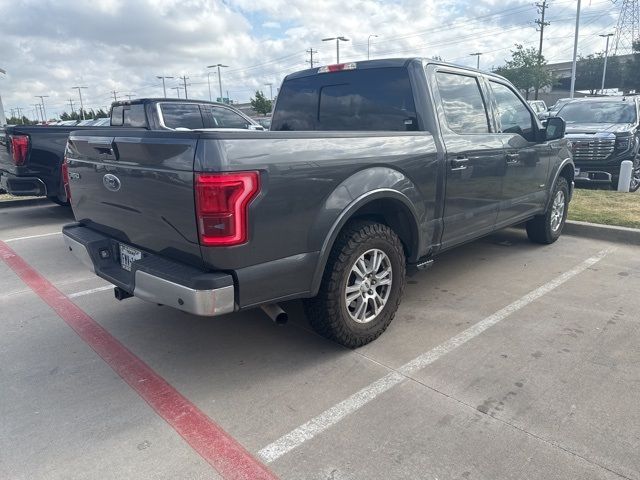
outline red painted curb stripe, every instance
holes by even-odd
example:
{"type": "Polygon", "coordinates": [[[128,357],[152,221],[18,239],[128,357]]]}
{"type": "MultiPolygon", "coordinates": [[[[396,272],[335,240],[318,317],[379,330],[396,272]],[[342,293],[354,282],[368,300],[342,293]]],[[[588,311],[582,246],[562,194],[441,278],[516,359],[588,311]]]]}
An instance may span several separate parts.
{"type": "Polygon", "coordinates": [[[225,479],[234,480],[277,480],[276,476],[263,464],[256,459],[241,445],[173,387],[68,298],[2,241],[0,241],[0,257],[22,280],[28,286],[38,295],[133,389],[197,452],[225,479]]]}

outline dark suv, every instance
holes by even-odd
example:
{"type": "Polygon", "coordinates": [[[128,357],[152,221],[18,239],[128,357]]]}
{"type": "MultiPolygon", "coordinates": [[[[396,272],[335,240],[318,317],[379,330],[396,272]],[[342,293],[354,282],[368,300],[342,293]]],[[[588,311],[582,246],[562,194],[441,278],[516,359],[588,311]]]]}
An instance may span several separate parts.
{"type": "Polygon", "coordinates": [[[576,184],[600,184],[617,186],[621,162],[627,160],[634,162],[634,170],[630,185],[630,191],[636,191],[640,186],[640,96],[618,96],[614,97],[600,97],[576,99],[566,103],[557,114],[567,122],[567,138],[571,140],[574,161],[576,169],[575,180],[576,184]]]}

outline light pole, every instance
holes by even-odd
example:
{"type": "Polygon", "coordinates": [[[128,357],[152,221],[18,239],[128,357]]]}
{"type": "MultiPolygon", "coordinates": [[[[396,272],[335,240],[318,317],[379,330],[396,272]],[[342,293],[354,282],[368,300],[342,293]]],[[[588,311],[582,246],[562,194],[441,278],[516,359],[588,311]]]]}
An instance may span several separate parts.
{"type": "Polygon", "coordinates": [[[165,79],[172,79],[175,77],[169,76],[157,76],[155,77],[162,80],[164,98],[167,98],[166,87],[165,83],[165,79]]]}
{"type": "Polygon", "coordinates": [[[266,83],[263,85],[271,87],[270,88],[270,100],[273,101],[273,96],[272,85],[274,84],[270,83],[266,83]]]}
{"type": "Polygon", "coordinates": [[[470,56],[476,56],[477,58],[477,68],[479,71],[480,67],[480,56],[484,53],[480,52],[478,52],[470,54],[470,56]]]}
{"type": "Polygon", "coordinates": [[[325,41],[331,41],[335,40],[336,42],[336,59],[337,57],[336,63],[340,63],[339,56],[339,45],[341,41],[347,42],[350,39],[343,37],[345,36],[340,36],[338,37],[325,38],[321,40],[324,42],[325,41]]]}
{"type": "Polygon", "coordinates": [[[35,98],[40,98],[41,100],[41,104],[43,115],[43,121],[46,122],[46,111],[44,102],[44,98],[48,98],[48,96],[46,95],[36,95],[35,98]]]}
{"type": "Polygon", "coordinates": [[[579,27],[581,4],[581,0],[577,0],[577,6],[576,21],[574,43],[573,53],[572,68],[571,79],[570,94],[570,98],[573,99],[575,94],[575,84],[576,78],[577,58],[578,42],[579,34],[579,27]]]}
{"type": "Polygon", "coordinates": [[[367,49],[367,58],[369,61],[370,57],[370,42],[371,38],[376,38],[379,36],[375,34],[372,34],[368,36],[367,49]]]}
{"type": "Polygon", "coordinates": [[[75,86],[71,88],[73,89],[77,89],[78,90],[80,103],[81,109],[80,108],[82,120],[86,119],[85,118],[83,104],[82,96],[81,91],[82,89],[86,89],[89,87],[83,86],[75,86]]]}
{"type": "Polygon", "coordinates": [[[601,90],[601,94],[604,94],[607,64],[608,56],[609,43],[610,37],[614,35],[614,33],[609,33],[607,34],[601,34],[598,36],[605,38],[606,38],[606,45],[604,62],[602,78],[601,90]]]}
{"type": "Polygon", "coordinates": [[[221,102],[224,103],[224,97],[222,88],[221,77],[221,66],[222,68],[226,68],[229,66],[220,63],[212,65],[206,67],[209,68],[213,68],[217,67],[218,73],[219,84],[220,96],[221,102]]]}

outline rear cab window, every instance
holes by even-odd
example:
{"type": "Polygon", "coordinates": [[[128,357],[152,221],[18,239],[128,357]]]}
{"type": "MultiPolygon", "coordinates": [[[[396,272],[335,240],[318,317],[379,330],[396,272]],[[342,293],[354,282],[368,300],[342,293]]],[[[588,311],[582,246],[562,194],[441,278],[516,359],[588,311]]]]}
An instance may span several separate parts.
{"type": "Polygon", "coordinates": [[[204,123],[202,113],[199,105],[194,103],[160,103],[159,106],[162,118],[162,122],[165,127],[173,129],[181,128],[192,129],[200,129],[204,128],[204,123]]]}
{"type": "Polygon", "coordinates": [[[474,134],[489,133],[489,119],[486,106],[478,80],[475,76],[439,71],[436,75],[436,80],[447,125],[452,131],[458,134],[474,134]]]}
{"type": "Polygon", "coordinates": [[[272,119],[271,131],[418,131],[418,123],[411,84],[408,71],[405,67],[386,67],[313,74],[308,76],[286,80],[282,86],[272,119]]]}
{"type": "Polygon", "coordinates": [[[138,127],[146,128],[148,126],[146,118],[145,109],[143,104],[134,104],[130,105],[120,105],[112,107],[111,118],[111,126],[138,127]]]}

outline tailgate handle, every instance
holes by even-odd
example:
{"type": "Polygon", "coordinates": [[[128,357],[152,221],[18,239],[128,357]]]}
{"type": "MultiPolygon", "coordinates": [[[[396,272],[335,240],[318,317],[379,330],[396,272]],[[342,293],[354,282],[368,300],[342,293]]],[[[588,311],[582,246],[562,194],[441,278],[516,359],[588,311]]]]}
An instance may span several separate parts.
{"type": "Polygon", "coordinates": [[[95,142],[91,141],[87,143],[96,150],[101,157],[110,157],[117,160],[116,152],[113,146],[112,142],[107,141],[101,142],[95,142]]]}

